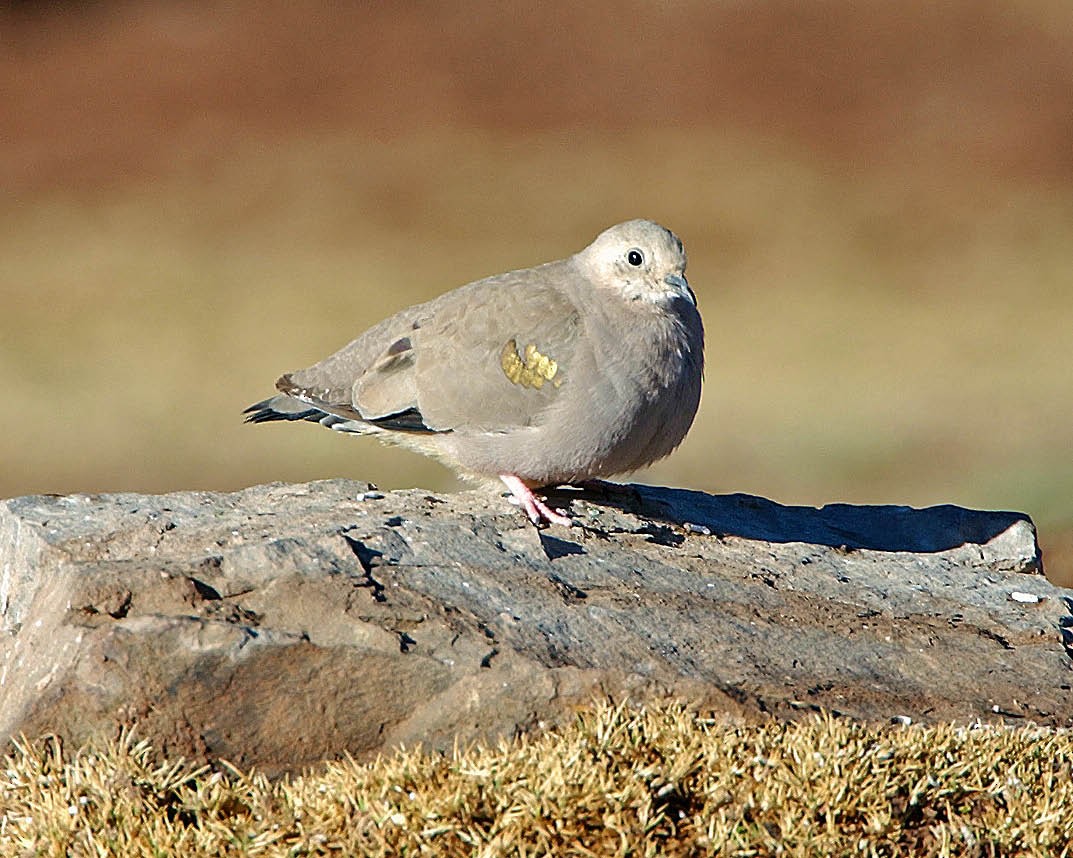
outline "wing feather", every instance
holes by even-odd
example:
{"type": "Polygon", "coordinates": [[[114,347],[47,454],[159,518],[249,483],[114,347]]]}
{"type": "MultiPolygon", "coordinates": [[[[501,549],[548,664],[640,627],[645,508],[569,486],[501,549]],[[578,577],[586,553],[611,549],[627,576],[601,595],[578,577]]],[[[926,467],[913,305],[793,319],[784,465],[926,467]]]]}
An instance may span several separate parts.
{"type": "MultiPolygon", "coordinates": [[[[281,377],[276,387],[297,402],[348,421],[358,421],[401,432],[449,431],[462,427],[502,431],[534,424],[571,381],[571,368],[580,333],[580,313],[562,290],[551,285],[572,272],[558,270],[569,262],[557,262],[472,283],[385,320],[318,364],[281,377]]],[[[255,414],[253,419],[317,419],[294,404],[283,418],[255,414]]]]}

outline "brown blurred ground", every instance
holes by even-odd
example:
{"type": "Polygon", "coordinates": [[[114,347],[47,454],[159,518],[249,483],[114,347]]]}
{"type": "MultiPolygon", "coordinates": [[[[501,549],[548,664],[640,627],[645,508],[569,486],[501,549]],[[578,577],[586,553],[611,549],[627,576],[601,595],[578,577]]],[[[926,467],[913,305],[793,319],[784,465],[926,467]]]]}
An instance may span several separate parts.
{"type": "Polygon", "coordinates": [[[0,391],[0,492],[237,487],[250,482],[347,474],[395,485],[451,486],[446,473],[414,456],[305,427],[242,427],[237,411],[269,392],[275,375],[317,359],[393,309],[482,275],[570,253],[616,219],[655,216],[683,235],[709,332],[707,388],[699,422],[680,452],[640,478],[717,491],[749,491],[787,502],[953,503],[1025,509],[1040,522],[1051,576],[1073,582],[1073,385],[1069,373],[1073,294],[1073,10],[1061,2],[693,2],[568,5],[481,4],[161,3],[20,4],[0,11],[0,391]]]}
{"type": "Polygon", "coordinates": [[[928,167],[932,170],[1068,182],[1073,176],[1073,50],[1073,12],[1063,2],[884,2],[847,0],[564,4],[239,2],[228,3],[22,4],[3,18],[7,156],[2,167],[4,184],[37,189],[78,181],[94,188],[110,180],[158,175],[181,150],[199,149],[208,158],[254,134],[279,136],[343,130],[382,140],[447,124],[523,135],[562,128],[625,131],[657,127],[729,127],[801,145],[842,170],[928,167]]]}

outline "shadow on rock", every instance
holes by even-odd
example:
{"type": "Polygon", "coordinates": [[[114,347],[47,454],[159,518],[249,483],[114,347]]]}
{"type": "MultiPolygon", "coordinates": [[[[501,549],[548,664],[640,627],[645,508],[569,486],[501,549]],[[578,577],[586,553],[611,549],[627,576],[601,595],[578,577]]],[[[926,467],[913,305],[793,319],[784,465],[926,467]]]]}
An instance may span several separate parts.
{"type": "Polygon", "coordinates": [[[800,542],[853,550],[862,549],[891,552],[931,553],[944,551],[967,544],[986,544],[1019,522],[1031,527],[1031,520],[1026,514],[1006,511],[978,511],[951,505],[943,505],[919,509],[906,506],[833,504],[820,508],[783,505],[761,497],[743,494],[711,495],[702,492],[653,486],[622,486],[623,492],[586,491],[598,503],[619,506],[649,518],[678,523],[688,523],[709,529],[713,534],[780,543],[800,542]]]}

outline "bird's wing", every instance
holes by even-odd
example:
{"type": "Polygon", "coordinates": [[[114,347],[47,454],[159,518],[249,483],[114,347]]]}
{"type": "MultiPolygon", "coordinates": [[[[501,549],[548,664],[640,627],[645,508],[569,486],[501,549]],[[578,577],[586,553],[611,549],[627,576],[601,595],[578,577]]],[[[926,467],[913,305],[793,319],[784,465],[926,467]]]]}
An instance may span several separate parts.
{"type": "Polygon", "coordinates": [[[472,283],[385,320],[336,353],[310,368],[283,376],[276,384],[283,393],[323,411],[348,420],[357,420],[400,431],[449,431],[464,427],[502,431],[535,423],[545,408],[570,384],[572,359],[581,333],[580,315],[574,305],[554,283],[568,273],[552,264],[472,283]]]}
{"type": "MultiPolygon", "coordinates": [[[[414,334],[414,370],[412,391],[427,425],[438,430],[464,428],[503,431],[538,423],[541,415],[552,402],[570,389],[574,356],[582,333],[581,317],[576,307],[541,268],[493,279],[481,290],[462,290],[453,301],[445,302],[414,334]]],[[[363,404],[364,383],[355,397],[363,404]]]]}

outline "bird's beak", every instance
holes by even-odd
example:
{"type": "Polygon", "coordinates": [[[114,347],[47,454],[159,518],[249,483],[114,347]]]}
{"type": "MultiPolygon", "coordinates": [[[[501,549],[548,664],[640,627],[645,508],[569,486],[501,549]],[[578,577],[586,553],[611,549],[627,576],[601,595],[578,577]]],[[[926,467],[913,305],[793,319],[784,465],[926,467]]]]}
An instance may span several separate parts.
{"type": "Polygon", "coordinates": [[[664,282],[675,289],[687,300],[696,307],[696,298],[684,275],[670,274],[665,277],[664,282]]]}

